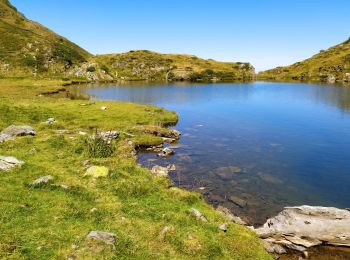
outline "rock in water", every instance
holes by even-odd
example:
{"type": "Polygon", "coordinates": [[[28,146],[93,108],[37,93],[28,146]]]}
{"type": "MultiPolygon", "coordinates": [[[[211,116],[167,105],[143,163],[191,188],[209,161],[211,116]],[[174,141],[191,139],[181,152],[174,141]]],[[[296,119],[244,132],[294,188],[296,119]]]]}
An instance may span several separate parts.
{"type": "Polygon", "coordinates": [[[107,177],[109,173],[109,169],[107,167],[101,166],[91,166],[86,172],[84,176],[89,176],[94,178],[107,177]]]}
{"type": "Polygon", "coordinates": [[[92,231],[87,235],[87,239],[90,240],[96,240],[104,243],[107,245],[113,246],[114,249],[114,243],[116,242],[117,238],[117,237],[114,233],[99,231],[92,231]]]}
{"type": "Polygon", "coordinates": [[[10,157],[0,156],[0,170],[6,171],[10,170],[15,167],[23,165],[24,163],[25,162],[21,161],[14,157],[10,157]]]}
{"type": "Polygon", "coordinates": [[[169,170],[165,167],[159,166],[158,165],[154,166],[151,170],[152,174],[153,174],[159,177],[167,177],[169,172],[169,170]]]}
{"type": "Polygon", "coordinates": [[[306,248],[322,244],[350,247],[350,211],[331,207],[323,207],[302,206],[298,207],[287,207],[278,215],[270,219],[261,227],[255,230],[260,237],[268,240],[269,242],[285,246],[289,248],[302,251],[306,248]]]}
{"type": "Polygon", "coordinates": [[[168,157],[176,153],[171,149],[167,147],[165,148],[161,151],[162,152],[157,155],[160,157],[164,157],[162,158],[168,157]]]}
{"type": "Polygon", "coordinates": [[[34,129],[32,127],[28,126],[18,126],[12,125],[0,132],[0,143],[5,141],[13,139],[17,136],[32,136],[36,135],[36,133],[34,129]]]}
{"type": "Polygon", "coordinates": [[[232,214],[230,210],[222,206],[219,206],[216,210],[221,214],[230,222],[232,222],[236,224],[242,225],[246,225],[246,222],[245,222],[239,217],[232,214]]]}

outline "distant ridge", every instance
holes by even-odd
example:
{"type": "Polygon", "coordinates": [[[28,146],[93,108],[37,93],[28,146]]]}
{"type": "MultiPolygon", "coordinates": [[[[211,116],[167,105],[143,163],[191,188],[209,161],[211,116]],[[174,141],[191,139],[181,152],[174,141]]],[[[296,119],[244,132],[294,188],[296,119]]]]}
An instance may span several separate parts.
{"type": "Polygon", "coordinates": [[[332,47],[327,50],[322,50],[317,54],[308,59],[289,66],[279,67],[259,73],[257,78],[267,80],[287,80],[310,81],[316,81],[333,83],[336,82],[350,82],[350,37],[348,40],[338,45],[332,47]]]}

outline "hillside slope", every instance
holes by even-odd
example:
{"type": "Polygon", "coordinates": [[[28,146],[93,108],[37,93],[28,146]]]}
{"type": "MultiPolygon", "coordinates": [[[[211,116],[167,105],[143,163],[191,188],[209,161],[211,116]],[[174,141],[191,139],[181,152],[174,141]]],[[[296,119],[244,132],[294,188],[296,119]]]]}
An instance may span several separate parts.
{"type": "Polygon", "coordinates": [[[201,59],[192,55],[168,54],[162,54],[145,50],[131,51],[127,53],[117,54],[99,55],[94,58],[95,63],[100,65],[108,73],[114,78],[120,80],[169,80],[206,81],[223,81],[246,80],[252,80],[254,76],[254,68],[250,63],[217,62],[219,61],[201,59]]]}
{"type": "Polygon", "coordinates": [[[21,14],[17,10],[8,0],[0,0],[0,77],[20,77],[39,76],[69,78],[78,78],[91,81],[138,80],[181,80],[204,81],[219,81],[252,80],[254,76],[254,67],[247,63],[235,63],[217,62],[213,60],[205,60],[189,55],[177,55],[161,54],[148,51],[131,51],[127,53],[94,56],[65,38],[58,35],[40,24],[29,20],[21,14]]]}
{"type": "Polygon", "coordinates": [[[350,37],[348,40],[327,50],[323,50],[319,53],[308,59],[301,62],[298,62],[292,65],[284,67],[278,67],[274,69],[265,71],[258,74],[258,79],[275,80],[290,80],[313,81],[329,82],[333,83],[337,81],[350,82],[350,37]]]}
{"type": "Polygon", "coordinates": [[[53,74],[61,74],[68,70],[73,64],[79,64],[88,60],[92,55],[78,46],[41,25],[28,19],[18,12],[16,8],[11,5],[8,0],[0,0],[0,75],[5,76],[24,76],[48,73],[53,74]]]}

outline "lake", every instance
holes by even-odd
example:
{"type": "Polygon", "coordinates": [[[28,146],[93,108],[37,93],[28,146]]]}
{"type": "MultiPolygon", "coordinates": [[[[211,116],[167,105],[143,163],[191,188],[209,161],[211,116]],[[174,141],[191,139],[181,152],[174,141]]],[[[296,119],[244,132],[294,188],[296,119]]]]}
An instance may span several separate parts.
{"type": "Polygon", "coordinates": [[[178,112],[180,120],[175,128],[182,132],[181,140],[172,146],[177,154],[167,159],[162,159],[151,153],[141,153],[138,159],[143,166],[176,164],[177,170],[169,175],[176,185],[191,190],[201,192],[209,203],[215,206],[222,205],[228,208],[251,224],[256,225],[264,223],[267,218],[275,215],[286,206],[302,205],[329,206],[344,208],[350,207],[350,87],[309,84],[277,83],[255,82],[256,83],[194,84],[187,83],[159,84],[133,83],[120,85],[106,85],[83,87],[77,87],[74,92],[90,95],[92,99],[105,100],[119,100],[147,104],[152,104],[178,112]]]}

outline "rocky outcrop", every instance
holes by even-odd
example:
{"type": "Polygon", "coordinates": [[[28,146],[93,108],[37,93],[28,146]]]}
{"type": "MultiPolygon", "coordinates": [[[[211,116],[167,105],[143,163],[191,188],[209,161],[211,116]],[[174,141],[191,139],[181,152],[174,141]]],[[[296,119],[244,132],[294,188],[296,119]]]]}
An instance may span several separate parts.
{"type": "Polygon", "coordinates": [[[16,167],[23,165],[24,163],[25,162],[21,161],[14,157],[10,157],[0,156],[0,170],[7,171],[8,171],[16,167]]]}
{"type": "Polygon", "coordinates": [[[2,131],[0,133],[0,143],[9,140],[13,140],[18,136],[32,136],[36,135],[36,134],[35,130],[31,127],[26,125],[22,126],[11,125],[2,131]]]}
{"type": "Polygon", "coordinates": [[[138,126],[134,128],[137,130],[148,134],[152,134],[152,135],[170,139],[173,141],[174,139],[177,140],[180,138],[181,134],[178,130],[162,128],[163,127],[153,126],[138,126]]]}
{"type": "Polygon", "coordinates": [[[279,214],[277,216],[270,219],[261,227],[255,230],[260,237],[264,240],[266,247],[277,253],[282,252],[281,247],[301,251],[303,251],[310,247],[324,244],[329,245],[350,247],[350,213],[349,209],[340,209],[328,207],[299,206],[301,207],[287,207],[279,214]],[[273,250],[275,248],[278,250],[273,250]]]}

